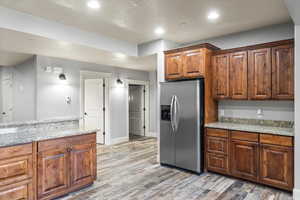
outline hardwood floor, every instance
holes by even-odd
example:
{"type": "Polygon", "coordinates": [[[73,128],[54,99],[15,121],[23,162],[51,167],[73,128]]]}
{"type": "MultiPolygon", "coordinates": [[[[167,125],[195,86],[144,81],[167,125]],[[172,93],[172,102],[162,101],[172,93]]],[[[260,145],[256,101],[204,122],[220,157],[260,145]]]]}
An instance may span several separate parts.
{"type": "Polygon", "coordinates": [[[160,166],[157,162],[157,147],[156,140],[152,138],[139,138],[139,139],[117,145],[109,146],[98,146],[98,180],[91,186],[62,198],[59,200],[230,200],[292,200],[292,195],[282,191],[267,187],[211,173],[205,173],[199,176],[175,169],[160,166]]]}

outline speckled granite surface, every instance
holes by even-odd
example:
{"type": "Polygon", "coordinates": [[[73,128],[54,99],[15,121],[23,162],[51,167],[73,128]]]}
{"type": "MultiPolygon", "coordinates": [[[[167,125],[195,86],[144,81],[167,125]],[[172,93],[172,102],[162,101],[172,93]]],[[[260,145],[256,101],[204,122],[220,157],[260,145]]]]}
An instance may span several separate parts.
{"type": "Polygon", "coordinates": [[[214,123],[210,123],[205,125],[205,127],[210,128],[215,128],[233,130],[244,131],[251,132],[264,133],[277,135],[288,136],[294,136],[294,128],[272,127],[274,126],[253,125],[237,123],[221,122],[216,122],[214,123]]]}
{"type": "Polygon", "coordinates": [[[88,129],[77,127],[78,128],[73,127],[75,128],[62,128],[54,130],[37,130],[39,129],[34,130],[22,129],[14,128],[4,129],[0,129],[0,147],[11,146],[21,144],[29,143],[35,141],[40,141],[49,139],[60,138],[70,136],[82,135],[84,134],[93,133],[99,131],[96,129],[88,129]]]}
{"type": "Polygon", "coordinates": [[[289,128],[293,128],[294,126],[294,121],[285,121],[271,120],[253,119],[236,118],[228,117],[220,117],[219,120],[219,122],[235,123],[242,124],[254,125],[267,126],[276,127],[289,128]]]}

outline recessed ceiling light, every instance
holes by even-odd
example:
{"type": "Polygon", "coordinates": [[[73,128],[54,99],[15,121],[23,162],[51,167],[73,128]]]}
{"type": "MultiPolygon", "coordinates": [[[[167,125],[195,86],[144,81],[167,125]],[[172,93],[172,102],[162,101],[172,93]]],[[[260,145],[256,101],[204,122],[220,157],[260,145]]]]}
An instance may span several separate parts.
{"type": "Polygon", "coordinates": [[[154,32],[156,33],[154,34],[161,35],[165,33],[165,30],[161,27],[157,27],[154,32]]]}
{"type": "Polygon", "coordinates": [[[95,9],[99,9],[100,7],[100,3],[96,0],[90,0],[87,2],[87,6],[90,8],[95,9]]]}
{"type": "Polygon", "coordinates": [[[210,13],[209,11],[207,18],[210,20],[215,20],[219,18],[220,16],[218,12],[216,11],[211,11],[210,13]]]}

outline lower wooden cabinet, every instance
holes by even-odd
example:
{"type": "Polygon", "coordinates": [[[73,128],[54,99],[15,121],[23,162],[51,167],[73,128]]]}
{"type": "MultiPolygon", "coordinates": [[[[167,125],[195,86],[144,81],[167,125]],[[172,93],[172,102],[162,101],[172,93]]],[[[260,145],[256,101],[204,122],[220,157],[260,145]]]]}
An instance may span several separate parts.
{"type": "Polygon", "coordinates": [[[0,200],[32,200],[36,199],[34,197],[33,182],[30,180],[27,180],[20,182],[2,187],[0,189],[0,200]]]}
{"type": "Polygon", "coordinates": [[[293,161],[292,163],[293,157],[293,149],[290,147],[286,147],[270,145],[262,145],[261,147],[260,156],[261,160],[260,165],[260,181],[265,184],[289,190],[293,188],[293,161]]]}
{"type": "Polygon", "coordinates": [[[231,141],[231,174],[234,176],[251,180],[257,181],[258,179],[258,172],[257,174],[258,169],[259,151],[258,144],[256,143],[244,141],[237,141],[233,140],[235,141],[231,141]]]}
{"type": "Polygon", "coordinates": [[[293,147],[293,138],[291,137],[246,132],[236,131],[231,131],[219,129],[208,128],[206,129],[205,150],[205,164],[207,170],[224,174],[256,182],[291,191],[293,187],[294,174],[293,169],[294,164],[293,157],[294,152],[293,147]]]}
{"type": "Polygon", "coordinates": [[[74,145],[70,153],[71,165],[71,183],[70,181],[71,186],[74,186],[79,187],[91,182],[96,178],[96,144],[84,144],[80,145],[74,145]]]}
{"type": "Polygon", "coordinates": [[[35,163],[36,153],[34,150],[34,144],[30,143],[30,144],[19,145],[7,147],[0,148],[0,200],[34,200],[36,195],[35,194],[35,168],[35,163]]]}
{"type": "Polygon", "coordinates": [[[53,199],[85,186],[92,184],[96,177],[96,133],[87,135],[64,138],[40,142],[38,145],[39,149],[38,158],[38,165],[37,169],[38,173],[38,199],[44,200],[53,199]]]}
{"type": "Polygon", "coordinates": [[[65,191],[69,186],[69,179],[68,181],[69,173],[69,156],[67,150],[64,148],[60,149],[55,149],[42,152],[39,152],[38,157],[38,195],[39,199],[43,199],[45,197],[51,196],[65,191]]]}

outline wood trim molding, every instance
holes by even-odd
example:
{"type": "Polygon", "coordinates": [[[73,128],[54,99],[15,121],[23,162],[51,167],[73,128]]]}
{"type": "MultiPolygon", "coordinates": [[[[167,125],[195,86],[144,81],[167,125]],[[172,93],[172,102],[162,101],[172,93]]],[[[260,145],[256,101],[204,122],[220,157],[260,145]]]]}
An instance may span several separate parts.
{"type": "Polygon", "coordinates": [[[240,51],[246,51],[259,49],[266,48],[271,48],[277,46],[292,44],[294,44],[294,39],[286,39],[288,40],[283,40],[271,42],[259,44],[253,45],[242,47],[235,48],[229,49],[219,50],[215,50],[213,53],[213,55],[217,55],[224,54],[232,53],[240,51]]]}
{"type": "Polygon", "coordinates": [[[192,50],[197,49],[204,48],[209,49],[214,51],[219,50],[221,49],[211,44],[207,43],[202,43],[204,44],[200,44],[184,47],[183,47],[175,49],[164,51],[165,54],[170,54],[180,52],[192,50]]]}

